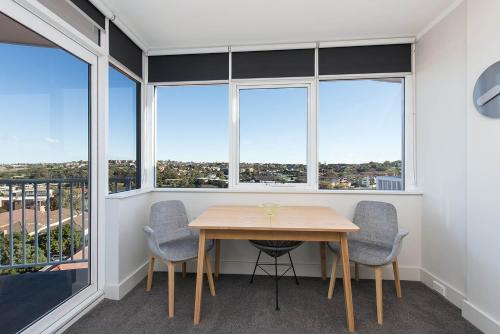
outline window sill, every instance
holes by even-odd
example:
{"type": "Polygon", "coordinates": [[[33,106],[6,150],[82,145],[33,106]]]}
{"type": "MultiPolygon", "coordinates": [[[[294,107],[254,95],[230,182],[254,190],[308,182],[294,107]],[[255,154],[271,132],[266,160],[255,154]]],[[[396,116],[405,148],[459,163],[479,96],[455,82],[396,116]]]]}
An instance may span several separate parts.
{"type": "Polygon", "coordinates": [[[109,194],[104,197],[107,199],[123,199],[132,197],[144,194],[149,193],[154,189],[151,188],[143,188],[139,189],[136,189],[128,191],[125,191],[117,193],[109,194]]]}
{"type": "Polygon", "coordinates": [[[269,189],[243,189],[231,188],[211,189],[203,188],[154,188],[149,191],[156,192],[191,193],[246,193],[267,194],[271,193],[284,194],[320,194],[343,195],[391,195],[418,196],[423,195],[423,192],[419,190],[393,191],[369,190],[322,190],[292,189],[288,187],[284,188],[274,188],[270,187],[269,189]]]}

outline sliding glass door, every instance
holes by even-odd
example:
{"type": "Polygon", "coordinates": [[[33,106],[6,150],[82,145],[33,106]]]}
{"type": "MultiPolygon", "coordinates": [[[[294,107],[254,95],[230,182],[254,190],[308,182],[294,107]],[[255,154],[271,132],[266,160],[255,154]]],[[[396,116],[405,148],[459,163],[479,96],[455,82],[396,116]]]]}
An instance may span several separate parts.
{"type": "Polygon", "coordinates": [[[50,40],[0,12],[0,242],[0,320],[2,333],[15,333],[25,328],[83,290],[95,289],[95,204],[94,188],[96,173],[92,135],[95,128],[95,97],[96,57],[72,41],[48,28],[50,40]]]}

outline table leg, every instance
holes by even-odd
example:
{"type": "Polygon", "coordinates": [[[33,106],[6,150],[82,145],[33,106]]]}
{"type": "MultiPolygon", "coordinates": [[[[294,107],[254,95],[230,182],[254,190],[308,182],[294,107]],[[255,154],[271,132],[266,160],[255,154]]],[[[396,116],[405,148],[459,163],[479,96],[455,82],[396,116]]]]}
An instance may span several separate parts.
{"type": "Polygon", "coordinates": [[[215,242],[215,278],[219,278],[220,268],[220,260],[221,244],[220,239],[217,239],[215,242]]]}
{"type": "Polygon", "coordinates": [[[320,257],[321,271],[321,275],[323,280],[326,280],[326,242],[320,242],[320,257]]]}
{"type": "Polygon", "coordinates": [[[195,296],[194,321],[193,321],[195,325],[199,324],[201,316],[202,289],[203,285],[203,280],[204,272],[203,267],[205,255],[205,230],[201,229],[199,236],[199,245],[197,263],[196,289],[195,296]]]}
{"type": "Polygon", "coordinates": [[[341,252],[343,268],[343,276],[344,290],[345,300],[346,314],[348,329],[351,333],[355,331],[353,306],[351,284],[350,268],[349,261],[348,247],[347,234],[342,232],[341,237],[341,252]]]}

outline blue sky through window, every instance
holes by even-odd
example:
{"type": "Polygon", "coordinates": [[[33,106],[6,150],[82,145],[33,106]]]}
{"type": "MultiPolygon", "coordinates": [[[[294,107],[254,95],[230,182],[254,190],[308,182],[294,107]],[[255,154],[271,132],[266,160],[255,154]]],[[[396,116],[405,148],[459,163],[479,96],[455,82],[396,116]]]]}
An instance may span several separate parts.
{"type": "Polygon", "coordinates": [[[276,163],[307,164],[307,137],[308,91],[306,87],[286,88],[241,89],[239,94],[240,114],[240,161],[244,163],[276,163]]]}
{"type": "MultiPolygon", "coordinates": [[[[0,43],[0,163],[62,162],[88,159],[88,88],[89,80],[87,63],[61,49],[0,43]]],[[[357,163],[373,161],[400,160],[402,149],[403,81],[359,80],[322,81],[319,88],[318,142],[320,162],[335,163],[357,163]]],[[[157,140],[157,160],[228,162],[228,85],[200,86],[159,87],[158,91],[157,140]]],[[[240,91],[241,123],[241,162],[254,162],[306,163],[307,92],[305,88],[253,89],[240,91]]],[[[109,159],[135,159],[135,82],[116,70],[110,69],[110,134],[109,159]]]]}
{"type": "Polygon", "coordinates": [[[108,159],[113,160],[136,160],[136,114],[137,82],[116,69],[110,65],[109,70],[109,132],[108,137],[109,141],[108,154],[108,159]]]}
{"type": "Polygon", "coordinates": [[[228,85],[199,85],[197,86],[178,86],[158,87],[157,95],[157,160],[171,160],[189,162],[228,162],[228,140],[229,136],[228,127],[228,85]]]}
{"type": "Polygon", "coordinates": [[[19,163],[62,162],[88,159],[89,83],[89,65],[83,61],[61,49],[44,47],[0,43],[0,163],[19,163]]]}
{"type": "Polygon", "coordinates": [[[321,82],[319,90],[318,132],[319,162],[334,163],[357,163],[393,161],[401,160],[402,151],[403,115],[403,79],[390,79],[388,80],[342,80],[321,82]]]}

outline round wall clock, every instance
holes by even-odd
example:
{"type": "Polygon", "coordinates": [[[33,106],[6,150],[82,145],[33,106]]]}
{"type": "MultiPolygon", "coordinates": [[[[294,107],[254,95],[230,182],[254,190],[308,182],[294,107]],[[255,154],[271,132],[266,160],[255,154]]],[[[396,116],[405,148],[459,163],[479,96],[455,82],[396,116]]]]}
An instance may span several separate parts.
{"type": "Polygon", "coordinates": [[[474,104],[477,110],[482,114],[488,117],[495,118],[500,118],[500,62],[497,62],[486,69],[479,77],[475,85],[473,94],[474,104]]]}

